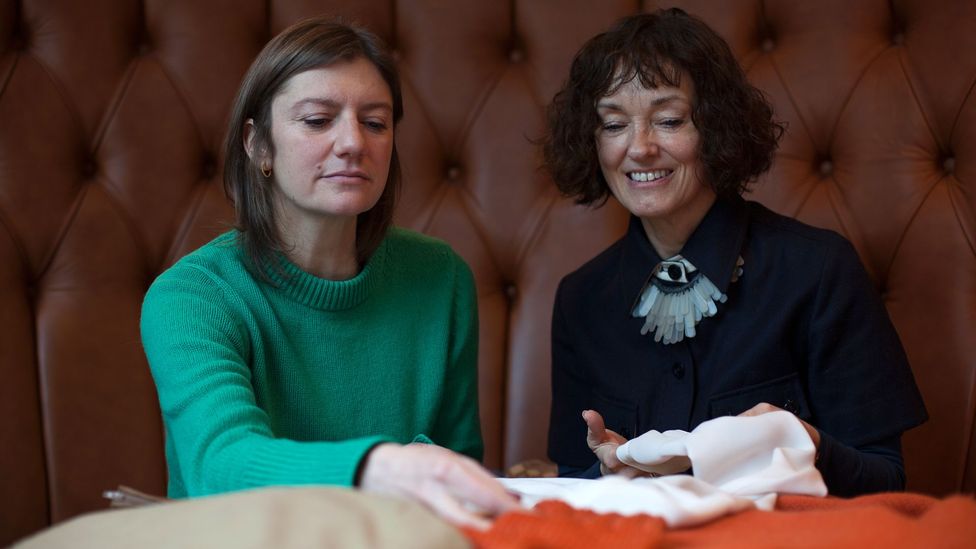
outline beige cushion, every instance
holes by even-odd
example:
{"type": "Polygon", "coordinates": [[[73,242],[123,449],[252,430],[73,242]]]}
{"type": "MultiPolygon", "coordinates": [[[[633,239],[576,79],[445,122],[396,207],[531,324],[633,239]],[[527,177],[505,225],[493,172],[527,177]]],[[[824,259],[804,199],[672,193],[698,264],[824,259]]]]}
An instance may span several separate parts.
{"type": "Polygon", "coordinates": [[[461,533],[419,504],[340,488],[316,487],[268,488],[215,496],[150,505],[131,509],[102,511],[81,516],[41,532],[15,545],[22,549],[61,547],[82,548],[124,548],[201,547],[265,548],[356,547],[439,548],[470,547],[461,533]]]}

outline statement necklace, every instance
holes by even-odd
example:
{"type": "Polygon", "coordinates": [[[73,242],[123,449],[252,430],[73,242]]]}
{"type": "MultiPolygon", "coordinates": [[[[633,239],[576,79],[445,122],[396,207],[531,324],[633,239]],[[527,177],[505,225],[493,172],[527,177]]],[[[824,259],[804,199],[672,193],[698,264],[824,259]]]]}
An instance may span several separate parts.
{"type": "MultiPolygon", "coordinates": [[[[652,271],[632,309],[632,316],[636,318],[645,317],[640,334],[645,335],[653,330],[655,341],[670,344],[680,342],[686,337],[690,338],[696,335],[695,327],[703,317],[713,317],[717,311],[717,303],[726,303],[727,297],[708,278],[680,254],[660,262],[652,271]]],[[[735,283],[743,273],[744,259],[739,255],[731,280],[735,283]]]]}

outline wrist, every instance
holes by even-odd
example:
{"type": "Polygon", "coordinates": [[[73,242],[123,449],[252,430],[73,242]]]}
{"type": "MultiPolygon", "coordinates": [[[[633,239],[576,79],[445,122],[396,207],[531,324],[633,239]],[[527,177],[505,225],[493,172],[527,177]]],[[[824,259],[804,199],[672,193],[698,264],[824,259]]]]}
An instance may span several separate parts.
{"type": "Polygon", "coordinates": [[[382,471],[391,451],[400,446],[399,444],[387,442],[380,442],[369,448],[360,461],[354,476],[353,486],[367,488],[375,483],[377,472],[382,471]]]}

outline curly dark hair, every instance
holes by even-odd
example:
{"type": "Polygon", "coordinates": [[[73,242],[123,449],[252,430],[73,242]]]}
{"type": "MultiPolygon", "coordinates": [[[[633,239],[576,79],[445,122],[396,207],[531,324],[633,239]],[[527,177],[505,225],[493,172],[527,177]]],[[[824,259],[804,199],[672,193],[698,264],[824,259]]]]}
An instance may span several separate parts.
{"type": "Polygon", "coordinates": [[[777,143],[784,130],[784,125],[772,119],[772,109],[761,92],[749,83],[726,42],[701,20],[677,8],[623,18],[608,31],[591,38],[574,57],[568,80],[547,109],[548,130],[542,141],[545,163],[560,191],[582,204],[604,203],[611,193],[599,165],[595,134],[601,122],[595,103],[637,77],[644,87],[655,88],[662,84],[678,87],[683,73],[691,77],[697,97],[691,118],[701,136],[700,158],[706,181],[719,197],[731,198],[742,194],[750,183],[770,167],[777,143]]]}
{"type": "MultiPolygon", "coordinates": [[[[248,119],[253,119],[255,131],[255,148],[275,152],[270,132],[272,101],[292,76],[311,69],[363,58],[374,65],[391,90],[394,124],[399,123],[404,112],[399,76],[392,56],[384,43],[366,28],[327,17],[316,17],[301,21],[287,28],[271,40],[258,55],[245,75],[231,109],[228,129],[225,139],[224,187],[236,210],[236,227],[239,231],[241,243],[254,267],[270,264],[275,254],[287,251],[276,228],[273,204],[273,187],[244,149],[244,129],[248,119]]],[[[356,238],[357,260],[363,265],[383,240],[391,223],[400,185],[400,166],[396,146],[394,142],[387,182],[377,204],[357,217],[356,238]]],[[[259,268],[256,272],[265,279],[264,270],[259,268]]]]}

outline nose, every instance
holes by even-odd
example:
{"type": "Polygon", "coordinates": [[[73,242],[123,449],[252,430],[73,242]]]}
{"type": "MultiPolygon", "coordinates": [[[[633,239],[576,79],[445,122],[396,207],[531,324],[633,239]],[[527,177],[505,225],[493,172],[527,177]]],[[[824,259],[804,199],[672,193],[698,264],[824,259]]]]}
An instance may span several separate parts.
{"type": "Polygon", "coordinates": [[[657,139],[652,128],[636,126],[633,131],[628,148],[628,154],[631,158],[636,159],[659,155],[659,148],[657,139]]]}
{"type": "Polygon", "coordinates": [[[364,139],[363,130],[358,120],[352,117],[345,117],[337,124],[335,140],[333,147],[336,155],[341,156],[357,156],[362,152],[364,145],[364,139]]]}

